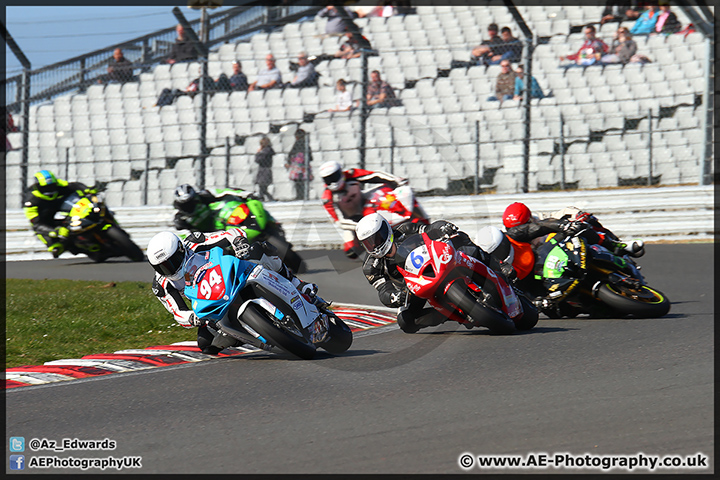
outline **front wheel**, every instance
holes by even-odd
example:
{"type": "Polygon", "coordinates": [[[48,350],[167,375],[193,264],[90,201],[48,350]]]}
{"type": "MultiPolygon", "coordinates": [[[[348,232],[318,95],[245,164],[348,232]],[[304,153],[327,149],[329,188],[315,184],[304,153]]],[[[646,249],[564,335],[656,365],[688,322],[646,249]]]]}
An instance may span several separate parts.
{"type": "Polygon", "coordinates": [[[537,309],[533,303],[523,295],[516,293],[521,303],[523,314],[521,318],[515,321],[515,325],[518,330],[531,330],[537,323],[539,318],[539,314],[537,309]]]}
{"type": "Polygon", "coordinates": [[[144,256],[141,248],[132,241],[127,233],[122,229],[116,226],[111,226],[104,232],[113,243],[117,252],[127,257],[132,261],[137,262],[143,262],[144,256]]]}
{"type": "Polygon", "coordinates": [[[451,285],[446,294],[447,298],[450,302],[458,307],[467,315],[468,319],[477,325],[484,326],[491,330],[492,332],[502,334],[510,334],[514,332],[516,328],[514,322],[506,316],[486,306],[477,298],[471,293],[463,281],[455,281],[451,285]]]}
{"type": "Polygon", "coordinates": [[[254,304],[249,304],[242,314],[240,319],[268,341],[267,343],[278,347],[302,359],[309,360],[314,358],[316,349],[310,342],[303,337],[290,332],[279,327],[265,316],[254,304]]]}
{"type": "Polygon", "coordinates": [[[328,335],[329,339],[327,341],[317,344],[317,345],[333,355],[341,354],[349,349],[353,340],[353,335],[351,329],[338,317],[328,311],[328,335]]]}
{"type": "Polygon", "coordinates": [[[637,287],[621,284],[603,284],[598,291],[598,298],[613,309],[624,314],[631,314],[639,318],[650,318],[661,317],[667,314],[670,308],[670,303],[667,297],[660,291],[645,285],[641,285],[637,287]]]}

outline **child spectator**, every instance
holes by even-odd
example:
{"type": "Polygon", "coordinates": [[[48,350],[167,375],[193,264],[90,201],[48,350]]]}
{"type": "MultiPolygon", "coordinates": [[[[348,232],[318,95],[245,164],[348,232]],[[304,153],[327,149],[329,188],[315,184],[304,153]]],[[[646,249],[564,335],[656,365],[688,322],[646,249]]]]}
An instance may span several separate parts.
{"type": "Polygon", "coordinates": [[[340,79],[336,82],[337,98],[335,107],[331,108],[326,111],[331,112],[340,112],[349,111],[352,107],[353,103],[352,98],[352,93],[346,89],[346,82],[344,79],[340,79]]]}

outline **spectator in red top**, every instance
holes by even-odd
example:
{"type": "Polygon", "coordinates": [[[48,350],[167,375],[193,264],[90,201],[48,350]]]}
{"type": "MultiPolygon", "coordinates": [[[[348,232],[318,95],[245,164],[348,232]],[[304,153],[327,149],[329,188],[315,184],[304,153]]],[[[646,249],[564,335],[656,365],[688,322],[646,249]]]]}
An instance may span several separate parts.
{"type": "Polygon", "coordinates": [[[585,33],[586,39],[578,51],[574,54],[559,57],[561,61],[566,60],[574,62],[563,67],[578,66],[584,66],[598,64],[602,56],[608,52],[608,46],[600,39],[596,37],[596,28],[592,25],[585,26],[585,33]]]}
{"type": "Polygon", "coordinates": [[[386,184],[393,188],[407,183],[406,179],[383,172],[354,168],[343,170],[342,165],[334,161],[327,161],[320,168],[320,172],[326,187],[322,195],[323,205],[334,224],[342,231],[345,254],[350,258],[356,258],[358,251],[362,249],[356,237],[354,228],[356,223],[362,216],[362,206],[364,202],[356,196],[361,195],[365,184],[386,184]],[[349,212],[360,204],[359,212],[349,212]]]}

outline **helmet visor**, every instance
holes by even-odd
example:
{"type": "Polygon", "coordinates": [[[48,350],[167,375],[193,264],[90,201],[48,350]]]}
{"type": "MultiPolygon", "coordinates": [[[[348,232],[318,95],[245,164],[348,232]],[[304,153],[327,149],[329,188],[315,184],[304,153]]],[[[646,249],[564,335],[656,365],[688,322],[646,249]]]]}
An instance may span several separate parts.
{"type": "Polygon", "coordinates": [[[377,257],[382,257],[389,251],[393,240],[393,234],[391,229],[388,224],[383,222],[377,232],[376,232],[360,242],[370,255],[377,257]]]}
{"type": "Polygon", "coordinates": [[[162,275],[168,277],[174,277],[180,270],[183,265],[185,258],[185,249],[181,247],[176,250],[169,258],[158,264],[153,264],[153,268],[162,275]]]}
{"type": "Polygon", "coordinates": [[[343,174],[342,170],[338,170],[336,171],[331,174],[324,177],[323,178],[324,181],[326,185],[334,184],[338,183],[341,179],[343,175],[343,174]]]}

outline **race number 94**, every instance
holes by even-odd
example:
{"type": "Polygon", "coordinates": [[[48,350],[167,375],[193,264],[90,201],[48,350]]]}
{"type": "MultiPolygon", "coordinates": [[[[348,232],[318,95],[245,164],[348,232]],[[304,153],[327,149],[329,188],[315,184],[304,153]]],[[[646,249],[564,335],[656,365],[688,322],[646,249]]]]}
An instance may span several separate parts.
{"type": "Polygon", "coordinates": [[[208,275],[200,282],[199,287],[200,295],[207,300],[212,298],[215,291],[215,298],[217,298],[224,293],[222,278],[217,270],[219,265],[208,272],[208,275]]]}

